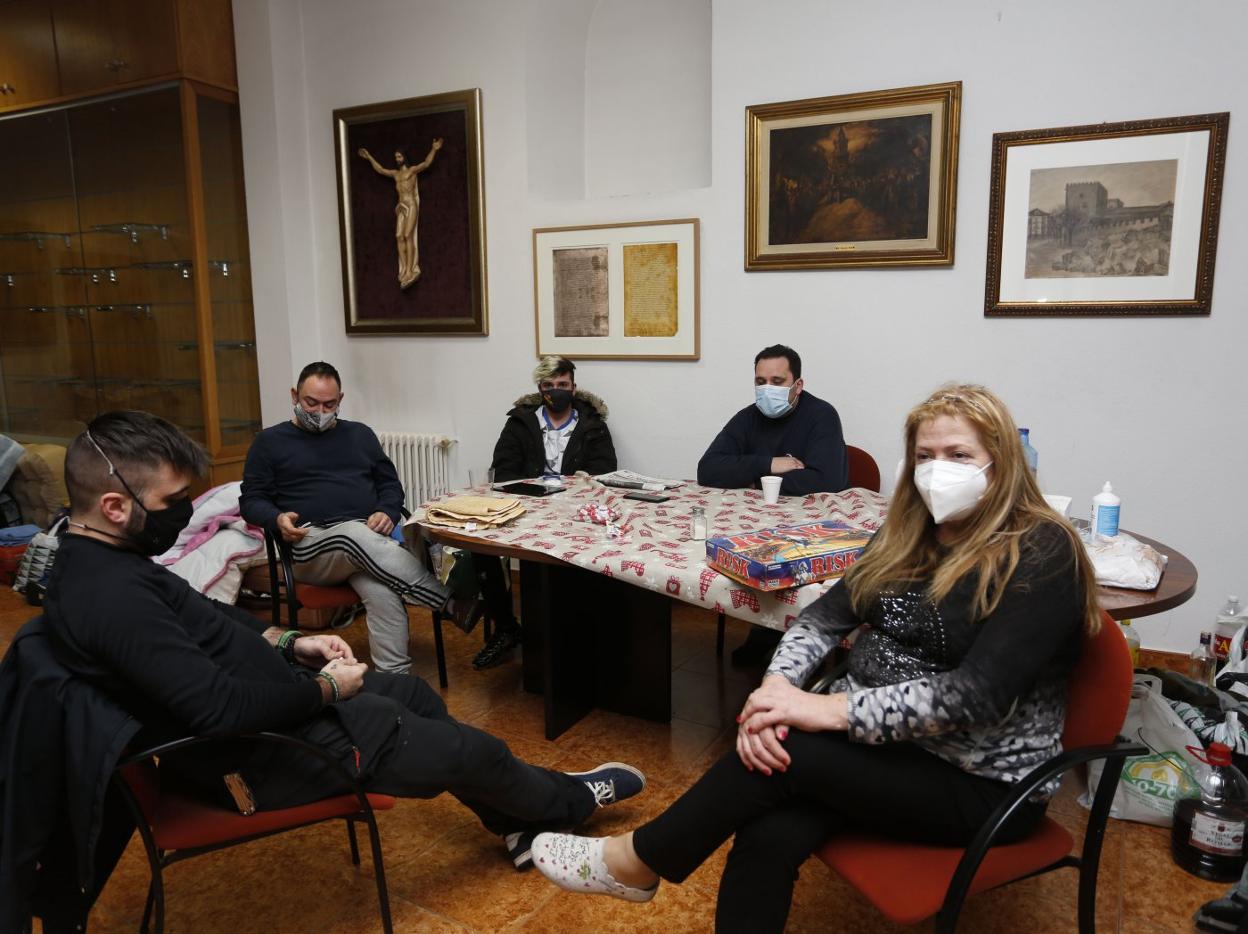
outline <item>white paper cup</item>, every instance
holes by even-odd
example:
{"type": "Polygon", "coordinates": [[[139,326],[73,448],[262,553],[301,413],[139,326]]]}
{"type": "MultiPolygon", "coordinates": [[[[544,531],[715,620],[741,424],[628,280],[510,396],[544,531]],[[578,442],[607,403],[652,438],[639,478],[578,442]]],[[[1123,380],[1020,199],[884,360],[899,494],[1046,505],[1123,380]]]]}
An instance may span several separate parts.
{"type": "Polygon", "coordinates": [[[765,504],[777,504],[779,499],[782,480],[780,476],[769,475],[761,477],[760,481],[762,489],[765,504]]]}

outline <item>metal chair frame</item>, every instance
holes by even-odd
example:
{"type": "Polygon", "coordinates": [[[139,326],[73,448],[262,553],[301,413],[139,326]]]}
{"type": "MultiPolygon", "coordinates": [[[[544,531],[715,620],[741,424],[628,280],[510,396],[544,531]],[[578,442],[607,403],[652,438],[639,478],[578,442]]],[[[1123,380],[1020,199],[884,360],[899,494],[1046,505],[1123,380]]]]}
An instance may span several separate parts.
{"type": "Polygon", "coordinates": [[[208,737],[187,737],[164,743],[124,757],[113,771],[112,781],[126,802],[138,828],[148,857],[151,879],[140,930],[147,933],[154,912],[157,933],[164,930],[165,895],[163,881],[163,869],[175,863],[200,855],[329,820],[343,820],[347,822],[348,837],[353,865],[360,865],[359,850],[355,830],[356,821],[368,826],[383,932],[392,934],[393,929],[380,838],[373,809],[365,791],[343,765],[325,750],[297,738],[271,732],[261,732],[240,737],[231,737],[231,741],[242,739],[284,744],[320,758],[339,773],[359,802],[359,811],[354,814],[316,819],[204,846],[168,851],[159,848],[138,797],[123,774],[125,767],[141,764],[182,749],[220,740],[208,737]]]}

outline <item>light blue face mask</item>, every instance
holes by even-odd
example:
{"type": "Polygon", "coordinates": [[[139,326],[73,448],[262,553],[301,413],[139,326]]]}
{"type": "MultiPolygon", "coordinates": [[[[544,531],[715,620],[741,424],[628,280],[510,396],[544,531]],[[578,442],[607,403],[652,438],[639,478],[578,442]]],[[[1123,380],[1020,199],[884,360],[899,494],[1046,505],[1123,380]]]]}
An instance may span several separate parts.
{"type": "Polygon", "coordinates": [[[755,387],[755,405],[763,415],[769,418],[780,418],[792,410],[793,406],[789,400],[790,386],[761,385],[755,387]]]}

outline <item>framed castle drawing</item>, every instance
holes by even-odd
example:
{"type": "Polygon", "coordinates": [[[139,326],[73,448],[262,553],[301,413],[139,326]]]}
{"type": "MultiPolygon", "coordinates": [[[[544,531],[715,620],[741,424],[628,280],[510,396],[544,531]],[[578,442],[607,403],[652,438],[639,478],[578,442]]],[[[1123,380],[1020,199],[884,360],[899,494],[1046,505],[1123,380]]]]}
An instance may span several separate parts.
{"type": "Polygon", "coordinates": [[[746,271],[902,266],[949,266],[953,265],[961,82],[948,83],[752,106],[746,109],[746,212],[745,265],[746,271]]]}
{"type": "Polygon", "coordinates": [[[579,359],[695,360],[699,358],[699,225],[697,218],[572,227],[542,228],[533,230],[536,354],[557,354],[579,359]]]}
{"type": "Polygon", "coordinates": [[[348,334],[488,335],[484,202],[480,90],[474,89],[335,110],[333,116],[336,153],[345,320],[348,334]]]}
{"type": "Polygon", "coordinates": [[[1209,315],[1210,311],[1229,113],[994,134],[993,143],[985,312],[987,316],[1209,315]]]}

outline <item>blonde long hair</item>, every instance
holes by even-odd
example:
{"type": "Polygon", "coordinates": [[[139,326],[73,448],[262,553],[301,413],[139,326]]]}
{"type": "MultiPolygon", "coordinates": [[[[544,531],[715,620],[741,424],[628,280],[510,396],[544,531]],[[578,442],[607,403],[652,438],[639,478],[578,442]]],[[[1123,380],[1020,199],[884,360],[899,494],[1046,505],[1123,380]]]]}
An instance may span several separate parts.
{"type": "Polygon", "coordinates": [[[975,619],[983,619],[994,611],[1020,561],[1021,537],[1041,524],[1052,524],[1068,537],[1075,558],[1073,569],[1083,595],[1083,615],[1087,633],[1096,633],[1102,616],[1096,597],[1095,576],[1083,544],[1072,526],[1049,507],[1025,462],[1017,428],[1005,405],[985,387],[967,384],[945,385],[911,410],[905,422],[905,459],[903,473],[894,492],[886,520],[866,553],[845,576],[854,609],[861,616],[874,598],[897,585],[931,578],[926,595],[934,604],[944,599],[958,582],[972,574],[976,585],[971,609],[975,619]],[[919,426],[941,416],[962,417],[974,427],[992,462],[992,478],[978,508],[969,516],[947,554],[936,538],[937,528],[914,483],[916,437],[919,426]]]}

